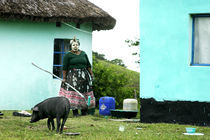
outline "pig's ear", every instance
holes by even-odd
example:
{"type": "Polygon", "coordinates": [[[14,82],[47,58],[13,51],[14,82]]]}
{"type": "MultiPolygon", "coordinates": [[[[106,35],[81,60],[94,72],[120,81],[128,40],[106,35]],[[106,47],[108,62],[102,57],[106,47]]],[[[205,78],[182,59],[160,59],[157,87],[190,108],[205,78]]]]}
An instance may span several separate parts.
{"type": "Polygon", "coordinates": [[[35,107],[31,109],[34,111],[39,111],[38,107],[35,107]]]}

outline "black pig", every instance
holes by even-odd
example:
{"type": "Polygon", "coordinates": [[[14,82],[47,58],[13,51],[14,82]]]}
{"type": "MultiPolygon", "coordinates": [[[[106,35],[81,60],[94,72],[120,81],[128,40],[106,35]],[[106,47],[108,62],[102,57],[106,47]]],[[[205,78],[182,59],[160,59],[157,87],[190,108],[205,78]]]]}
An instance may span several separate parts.
{"type": "Polygon", "coordinates": [[[52,126],[52,130],[56,129],[55,128],[54,124],[54,120],[52,119],[56,118],[57,125],[57,129],[56,131],[58,134],[60,128],[60,133],[64,132],[63,131],[63,128],[66,121],[67,120],[70,109],[70,104],[67,98],[63,97],[51,97],[53,98],[49,98],[34,106],[34,108],[32,108],[33,111],[31,119],[31,123],[39,121],[41,119],[43,119],[48,118],[47,125],[50,131],[51,129],[51,124],[52,126]],[[60,127],[60,123],[61,117],[63,120],[61,126],[62,127],[60,127]]]}

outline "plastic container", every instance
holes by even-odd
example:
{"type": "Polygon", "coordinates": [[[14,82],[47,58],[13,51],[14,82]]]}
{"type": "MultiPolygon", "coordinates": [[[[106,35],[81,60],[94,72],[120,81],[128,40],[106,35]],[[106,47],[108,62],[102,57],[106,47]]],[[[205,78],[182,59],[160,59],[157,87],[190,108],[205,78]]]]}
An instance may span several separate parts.
{"type": "Polygon", "coordinates": [[[189,133],[195,133],[196,129],[197,128],[186,128],[186,132],[189,133]]]}
{"type": "Polygon", "coordinates": [[[123,110],[135,111],[138,110],[138,101],[135,99],[124,99],[123,104],[123,110]]]}
{"type": "Polygon", "coordinates": [[[101,97],[99,100],[99,113],[100,115],[109,116],[111,115],[110,110],[111,109],[115,109],[115,99],[112,97],[104,96],[106,97],[101,97]]]}
{"type": "Polygon", "coordinates": [[[119,131],[123,132],[125,129],[126,128],[122,125],[119,126],[119,131]]]}

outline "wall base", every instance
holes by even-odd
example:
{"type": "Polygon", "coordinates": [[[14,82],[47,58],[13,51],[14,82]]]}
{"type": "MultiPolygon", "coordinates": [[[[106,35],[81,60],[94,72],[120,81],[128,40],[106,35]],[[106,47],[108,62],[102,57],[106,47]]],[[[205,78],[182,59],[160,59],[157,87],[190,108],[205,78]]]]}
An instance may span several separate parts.
{"type": "Polygon", "coordinates": [[[194,101],[196,102],[186,101],[167,101],[159,102],[152,98],[148,98],[150,99],[141,99],[140,120],[143,123],[162,123],[160,122],[169,123],[189,124],[191,125],[210,126],[210,102],[200,102],[194,101]]]}

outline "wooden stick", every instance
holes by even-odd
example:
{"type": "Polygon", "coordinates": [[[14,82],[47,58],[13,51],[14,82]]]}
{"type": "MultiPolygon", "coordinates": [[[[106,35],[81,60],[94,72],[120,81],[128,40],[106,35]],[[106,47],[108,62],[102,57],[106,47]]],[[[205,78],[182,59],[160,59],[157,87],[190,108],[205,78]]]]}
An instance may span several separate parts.
{"type": "MultiPolygon", "coordinates": [[[[50,74],[58,79],[63,82],[63,79],[62,79],[54,74],[38,66],[32,62],[32,65],[40,69],[41,70],[50,74]]],[[[88,106],[88,103],[85,97],[76,89],[68,83],[66,82],[64,82],[66,85],[70,87],[78,93],[79,93],[80,96],[84,98],[88,106]]]]}

